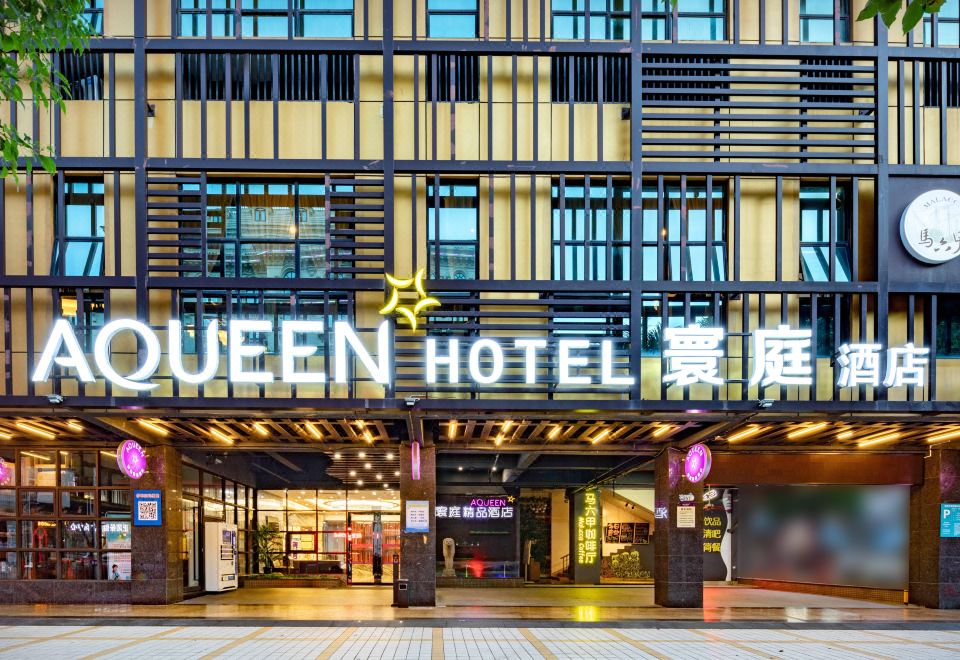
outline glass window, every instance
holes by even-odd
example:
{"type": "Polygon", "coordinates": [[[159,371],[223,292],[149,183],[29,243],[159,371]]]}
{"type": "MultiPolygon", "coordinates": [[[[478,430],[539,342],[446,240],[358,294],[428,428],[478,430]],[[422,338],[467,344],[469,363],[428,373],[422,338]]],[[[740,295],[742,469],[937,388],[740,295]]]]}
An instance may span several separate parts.
{"type": "Polygon", "coordinates": [[[562,191],[558,179],[552,183],[553,280],[622,280],[629,279],[630,251],[630,186],[621,180],[611,184],[609,190],[603,179],[592,178],[588,194],[585,189],[585,180],[566,178],[562,191]],[[563,222],[561,227],[561,206],[563,206],[563,222]]]}
{"type": "Polygon", "coordinates": [[[60,521],[61,535],[61,548],[96,548],[97,529],[96,522],[92,521],[60,521]]]}
{"type": "Polygon", "coordinates": [[[285,492],[282,490],[257,490],[257,506],[258,510],[268,510],[273,511],[285,509],[285,492]]]}
{"type": "Polygon", "coordinates": [[[799,305],[799,322],[801,328],[814,328],[813,320],[814,314],[813,305],[816,301],[816,322],[814,330],[816,337],[816,355],[821,358],[832,357],[836,352],[837,347],[850,336],[850,305],[849,298],[842,296],[814,295],[807,297],[801,297],[799,305]]]}
{"type": "Polygon", "coordinates": [[[103,35],[103,0],[86,0],[86,5],[82,15],[83,19],[87,21],[90,27],[90,30],[93,35],[103,35]]]}
{"type": "Polygon", "coordinates": [[[923,20],[924,34],[924,45],[928,46],[949,47],[960,47],[960,0],[946,0],[934,17],[926,14],[923,20]]]}
{"type": "Polygon", "coordinates": [[[60,503],[61,509],[60,513],[65,516],[91,516],[95,515],[96,500],[95,491],[65,491],[60,491],[60,503]]]}
{"type": "Polygon", "coordinates": [[[52,552],[24,552],[20,554],[21,558],[20,576],[24,579],[57,579],[57,564],[56,553],[52,552]]]}
{"type": "Polygon", "coordinates": [[[717,41],[726,39],[726,27],[725,0],[685,0],[679,3],[675,16],[670,0],[641,0],[641,27],[642,37],[644,41],[672,40],[675,22],[678,41],[717,41]]]}
{"type": "Polygon", "coordinates": [[[102,450],[99,452],[100,458],[100,486],[127,486],[131,483],[129,477],[122,473],[118,467],[116,453],[111,451],[102,450]]]}
{"type": "Polygon", "coordinates": [[[132,531],[131,524],[126,521],[109,521],[101,523],[101,548],[108,551],[101,554],[100,561],[99,575],[100,579],[122,581],[131,579],[131,558],[130,551],[132,540],[132,531]]]}
{"type": "Polygon", "coordinates": [[[11,489],[0,490],[0,516],[16,516],[16,491],[11,489]]]}
{"type": "Polygon", "coordinates": [[[95,486],[96,470],[96,452],[90,451],[60,451],[61,468],[60,473],[60,486],[68,487],[85,486],[95,486]]]}
{"type": "MultiPolygon", "coordinates": [[[[326,190],[324,184],[270,183],[208,183],[208,203],[207,226],[208,235],[207,272],[209,276],[286,278],[303,277],[328,277],[329,271],[328,224],[326,190]]],[[[350,193],[341,203],[353,204],[352,186],[331,185],[331,194],[339,192],[350,193]]]]}
{"type": "Polygon", "coordinates": [[[97,563],[97,553],[91,552],[65,552],[60,554],[60,579],[69,580],[89,580],[96,579],[97,563]]]}
{"type": "Polygon", "coordinates": [[[18,547],[16,529],[17,531],[17,522],[14,520],[0,520],[0,548],[14,548],[18,547]]]}
{"type": "Polygon", "coordinates": [[[184,464],[182,466],[182,488],[184,493],[195,494],[199,494],[200,480],[200,474],[198,469],[188,465],[184,464]]]}
{"type": "Polygon", "coordinates": [[[54,504],[54,491],[27,491],[21,491],[21,514],[25,516],[54,516],[56,512],[54,504]]]}
{"type": "Polygon", "coordinates": [[[551,4],[552,34],[553,39],[586,39],[586,23],[587,5],[589,2],[590,24],[590,40],[630,40],[630,6],[628,0],[554,0],[551,4]]]}
{"type": "Polygon", "coordinates": [[[0,580],[17,579],[17,567],[16,552],[0,552],[0,580]]]}
{"type": "Polygon", "coordinates": [[[725,312],[724,299],[721,295],[716,302],[711,295],[691,295],[689,311],[689,322],[686,317],[683,299],[668,298],[665,308],[663,298],[657,294],[644,294],[642,301],[641,334],[641,348],[643,356],[657,356],[661,354],[664,319],[667,327],[686,327],[692,324],[701,327],[725,327],[725,312]]]}
{"type": "Polygon", "coordinates": [[[132,509],[131,491],[128,489],[122,489],[112,490],[102,489],[100,492],[100,515],[103,517],[130,516],[132,509]]]}
{"type": "Polygon", "coordinates": [[[0,448],[0,486],[11,487],[16,485],[16,450],[7,448],[0,448]]]}
{"type": "Polygon", "coordinates": [[[296,36],[300,37],[321,38],[350,38],[354,37],[353,28],[353,0],[295,0],[296,20],[296,36]]]}
{"type": "Polygon", "coordinates": [[[939,295],[936,301],[936,358],[953,358],[960,357],[960,297],[951,295],[939,295]]]}
{"type": "Polygon", "coordinates": [[[800,41],[806,43],[833,43],[836,29],[838,42],[843,43],[850,41],[850,0],[839,0],[836,4],[834,0],[800,0],[800,41]]]}
{"type": "Polygon", "coordinates": [[[234,36],[234,16],[235,0],[179,0],[179,21],[180,37],[230,37],[234,36]],[[207,12],[208,4],[210,9],[211,27],[209,36],[207,32],[207,12]]]}
{"type": "Polygon", "coordinates": [[[207,473],[203,473],[203,497],[209,499],[214,499],[219,501],[223,501],[223,479],[217,476],[207,473]]]}
{"type": "Polygon", "coordinates": [[[427,0],[427,36],[435,38],[476,38],[478,34],[478,13],[477,0],[427,0]]]}
{"type": "Polygon", "coordinates": [[[479,220],[478,183],[467,181],[441,181],[435,192],[433,182],[428,183],[427,189],[428,255],[428,277],[432,279],[474,279],[478,278],[479,242],[479,220]]]}
{"type": "Polygon", "coordinates": [[[103,253],[104,247],[104,185],[102,180],[68,180],[64,184],[64,213],[62,230],[59,221],[55,224],[55,239],[51,275],[88,276],[103,275],[104,271],[103,253]]]}
{"type": "Polygon", "coordinates": [[[21,547],[26,548],[55,548],[57,544],[56,534],[57,535],[56,525],[55,521],[42,520],[38,521],[21,521],[21,547]]]}
{"type": "Polygon", "coordinates": [[[725,185],[715,181],[708,201],[706,184],[689,182],[684,195],[678,182],[670,182],[665,186],[664,213],[663,224],[658,216],[658,192],[656,186],[644,186],[642,193],[643,217],[642,235],[643,243],[643,280],[705,281],[708,270],[712,281],[726,280],[726,218],[725,185]],[[658,272],[658,237],[662,237],[662,272],[658,272]],[[709,247],[706,242],[708,234],[712,236],[709,247]]]}
{"type": "MultiPolygon", "coordinates": [[[[801,275],[805,281],[831,281],[830,266],[831,220],[830,188],[828,184],[801,184],[800,195],[800,239],[801,275]]],[[[835,256],[835,274],[834,281],[849,282],[851,274],[849,185],[845,182],[836,186],[836,198],[833,205],[833,221],[836,227],[835,256]]]]}
{"type": "Polygon", "coordinates": [[[56,485],[56,453],[51,450],[37,450],[33,451],[20,451],[21,475],[21,485],[28,486],[48,486],[52,487],[56,485]]]}
{"type": "Polygon", "coordinates": [[[288,37],[288,23],[287,8],[288,0],[241,0],[241,37],[250,37],[284,38],[288,37]]]}

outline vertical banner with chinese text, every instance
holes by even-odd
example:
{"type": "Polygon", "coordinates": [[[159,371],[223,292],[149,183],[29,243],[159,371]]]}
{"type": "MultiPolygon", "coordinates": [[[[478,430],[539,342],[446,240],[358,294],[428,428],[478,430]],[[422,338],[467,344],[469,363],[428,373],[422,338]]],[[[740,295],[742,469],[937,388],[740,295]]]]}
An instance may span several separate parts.
{"type": "Polygon", "coordinates": [[[600,578],[602,547],[601,531],[602,524],[600,498],[598,489],[592,488],[573,494],[570,499],[571,509],[570,521],[571,525],[570,552],[570,577],[573,583],[590,584],[599,584],[600,578]]]}

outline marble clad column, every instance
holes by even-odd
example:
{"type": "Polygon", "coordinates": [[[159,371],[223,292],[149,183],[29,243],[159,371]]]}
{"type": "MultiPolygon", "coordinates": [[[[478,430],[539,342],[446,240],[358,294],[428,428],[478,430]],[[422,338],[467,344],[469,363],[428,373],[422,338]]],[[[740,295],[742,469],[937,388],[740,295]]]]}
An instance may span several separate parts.
{"type": "Polygon", "coordinates": [[[183,569],[180,554],[183,532],[181,455],[177,449],[164,445],[146,446],[148,469],[145,475],[134,483],[134,490],[162,490],[162,525],[156,527],[134,526],[132,533],[132,603],[137,604],[168,604],[183,601],[183,569]]]}
{"type": "MultiPolygon", "coordinates": [[[[400,451],[401,540],[400,545],[400,578],[409,580],[409,606],[435,606],[436,592],[437,541],[434,511],[436,500],[436,450],[434,446],[425,446],[420,449],[420,480],[412,479],[411,462],[411,447],[409,442],[403,442],[400,451]],[[406,522],[406,502],[412,500],[424,500],[429,502],[429,533],[403,533],[406,522]]],[[[385,557],[384,561],[393,560],[385,557]]]]}
{"type": "Polygon", "coordinates": [[[933,449],[929,457],[924,459],[923,482],[911,488],[910,506],[909,569],[909,599],[910,603],[932,608],[947,609],[960,609],[960,538],[940,538],[941,503],[960,503],[960,449],[933,449]]]}
{"type": "Polygon", "coordinates": [[[656,457],[654,481],[655,494],[654,561],[655,603],[659,606],[701,608],[703,602],[703,483],[690,483],[684,476],[683,464],[685,452],[668,447],[656,457]],[[682,505],[692,505],[695,510],[693,528],[678,528],[678,508],[682,505]]]}

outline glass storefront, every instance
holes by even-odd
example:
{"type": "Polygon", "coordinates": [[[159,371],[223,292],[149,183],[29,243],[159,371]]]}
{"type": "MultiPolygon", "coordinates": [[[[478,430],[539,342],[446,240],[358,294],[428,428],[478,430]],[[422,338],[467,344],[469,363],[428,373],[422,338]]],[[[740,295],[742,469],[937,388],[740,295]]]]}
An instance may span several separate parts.
{"type": "Polygon", "coordinates": [[[392,557],[399,549],[400,503],[395,494],[384,491],[363,491],[291,489],[287,490],[261,490],[257,492],[257,527],[264,526],[275,533],[270,560],[271,566],[261,566],[262,571],[288,575],[339,575],[354,583],[375,582],[378,575],[384,582],[392,580],[392,557]]]}
{"type": "Polygon", "coordinates": [[[95,449],[62,449],[45,447],[29,449],[0,448],[0,579],[55,580],[129,580],[131,576],[131,499],[130,480],[118,470],[115,452],[95,449]]]}
{"type": "Polygon", "coordinates": [[[181,542],[180,554],[183,567],[183,585],[187,592],[201,590],[203,586],[202,547],[204,522],[225,522],[237,525],[238,569],[242,575],[248,572],[252,561],[248,544],[248,533],[252,518],[251,511],[253,504],[253,489],[239,482],[224,478],[194,466],[184,463],[182,467],[182,480],[183,534],[181,542]]]}

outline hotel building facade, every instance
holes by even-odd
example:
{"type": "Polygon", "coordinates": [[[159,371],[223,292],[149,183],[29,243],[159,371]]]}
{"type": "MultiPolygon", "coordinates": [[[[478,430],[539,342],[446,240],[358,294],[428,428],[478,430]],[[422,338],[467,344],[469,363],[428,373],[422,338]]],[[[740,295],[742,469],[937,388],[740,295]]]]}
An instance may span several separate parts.
{"type": "Polygon", "coordinates": [[[863,0],[616,0],[90,0],[87,17],[97,34],[85,52],[52,55],[72,92],[63,110],[9,104],[0,115],[52,146],[58,170],[7,177],[0,200],[3,377],[0,384],[0,591],[6,602],[173,603],[211,588],[209,531],[218,522],[236,526],[237,583],[250,588],[267,573],[316,583],[407,580],[410,604],[433,604],[437,586],[652,581],[659,605],[700,607],[705,579],[950,608],[959,606],[960,500],[960,201],[960,2],[951,0],[907,36],[876,21],[855,22],[863,0]],[[145,448],[145,473],[122,466],[127,439],[145,448]]]}

